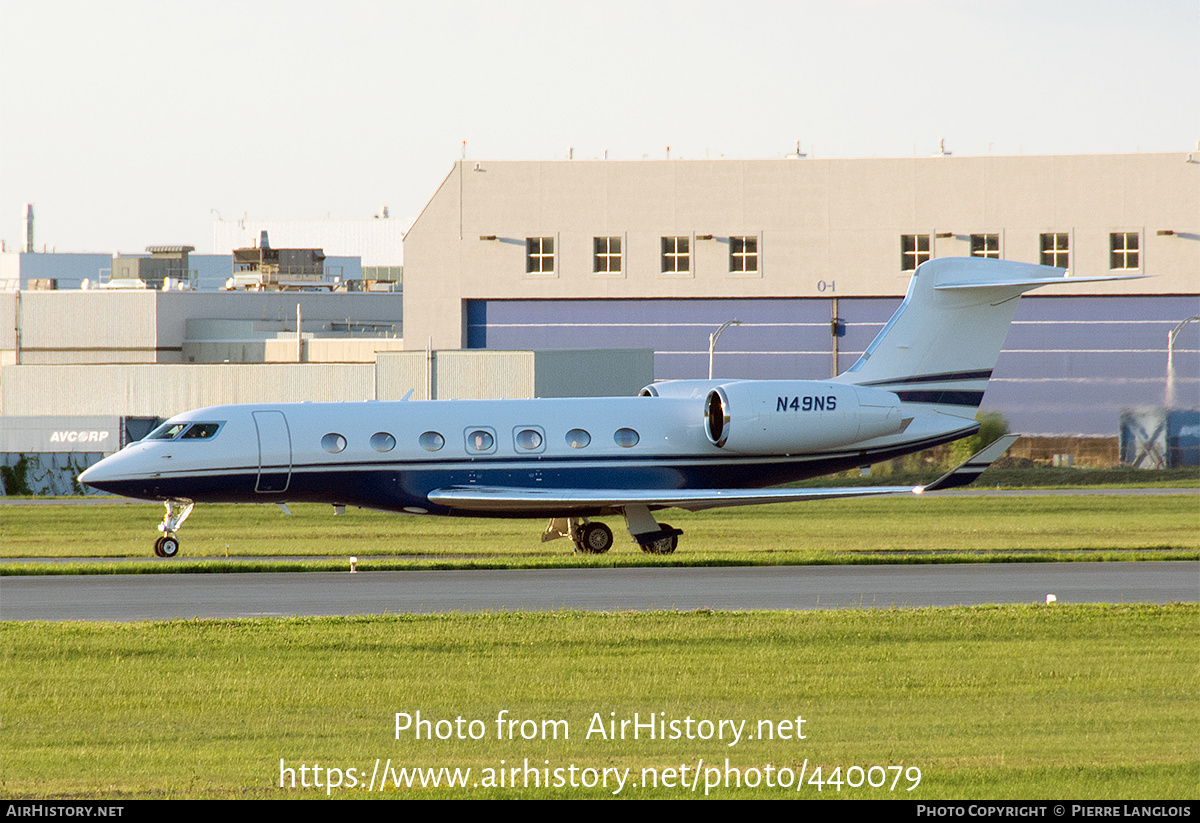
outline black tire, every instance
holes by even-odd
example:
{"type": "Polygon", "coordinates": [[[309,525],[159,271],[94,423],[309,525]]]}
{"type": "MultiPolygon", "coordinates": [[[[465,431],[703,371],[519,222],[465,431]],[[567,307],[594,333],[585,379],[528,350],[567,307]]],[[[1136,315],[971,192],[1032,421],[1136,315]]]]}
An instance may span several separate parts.
{"type": "MultiPolygon", "coordinates": [[[[640,544],[642,551],[646,553],[660,555],[668,555],[674,553],[678,545],[678,535],[673,534],[668,537],[663,538],[646,543],[640,544]]],[[[665,531],[673,528],[668,524],[664,523],[660,523],[660,527],[665,531]]]]}
{"type": "Polygon", "coordinates": [[[154,544],[154,552],[155,556],[159,557],[163,557],[162,550],[162,544],[166,537],[159,537],[154,544]]]}
{"type": "Polygon", "coordinates": [[[613,546],[613,536],[611,531],[604,523],[587,523],[580,528],[577,546],[581,552],[588,554],[604,554],[613,546]]]}
{"type": "Polygon", "coordinates": [[[159,539],[161,540],[156,544],[156,549],[160,556],[166,558],[172,558],[178,555],[180,547],[178,539],[172,536],[167,536],[159,539]]]}

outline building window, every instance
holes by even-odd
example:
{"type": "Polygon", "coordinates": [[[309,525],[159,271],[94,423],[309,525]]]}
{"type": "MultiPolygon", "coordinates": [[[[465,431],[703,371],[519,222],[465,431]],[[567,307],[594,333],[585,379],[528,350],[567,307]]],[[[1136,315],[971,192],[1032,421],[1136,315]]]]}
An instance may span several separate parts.
{"type": "Polygon", "coordinates": [[[1139,268],[1139,236],[1137,232],[1110,233],[1110,270],[1135,270],[1139,268]]]}
{"type": "Polygon", "coordinates": [[[594,237],[594,273],[618,274],[622,272],[621,261],[621,237],[594,237]]]}
{"type": "Polygon", "coordinates": [[[1041,252],[1040,261],[1041,265],[1059,268],[1069,268],[1069,239],[1067,233],[1042,233],[1040,237],[1040,248],[1041,252]]]}
{"type": "Polygon", "coordinates": [[[662,273],[690,273],[689,237],[661,237],[662,249],[662,273]]]}
{"type": "Polygon", "coordinates": [[[757,237],[730,237],[730,273],[754,273],[758,271],[758,252],[757,237]]]}
{"type": "Polygon", "coordinates": [[[1000,255],[998,234],[972,234],[970,237],[971,249],[970,253],[972,257],[978,257],[999,259],[1000,255]]]}
{"type": "Polygon", "coordinates": [[[901,271],[913,271],[922,263],[927,262],[930,258],[930,235],[902,235],[902,248],[901,271]]]}
{"type": "Polygon", "coordinates": [[[526,273],[543,274],[554,274],[554,237],[536,237],[526,239],[527,265],[526,273]]]}

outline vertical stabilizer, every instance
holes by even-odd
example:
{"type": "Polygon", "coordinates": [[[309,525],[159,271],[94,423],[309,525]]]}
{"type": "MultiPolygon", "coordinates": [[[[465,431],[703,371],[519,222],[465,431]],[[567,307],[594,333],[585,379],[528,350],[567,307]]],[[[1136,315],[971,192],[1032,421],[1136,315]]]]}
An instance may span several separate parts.
{"type": "Polygon", "coordinates": [[[836,379],[841,382],[877,387],[896,393],[902,401],[934,405],[939,412],[973,419],[1012,322],[1021,293],[1047,284],[1119,279],[1126,277],[1067,277],[1065,270],[1032,264],[981,258],[940,258],[921,264],[913,275],[903,303],[856,363],[836,379]]]}

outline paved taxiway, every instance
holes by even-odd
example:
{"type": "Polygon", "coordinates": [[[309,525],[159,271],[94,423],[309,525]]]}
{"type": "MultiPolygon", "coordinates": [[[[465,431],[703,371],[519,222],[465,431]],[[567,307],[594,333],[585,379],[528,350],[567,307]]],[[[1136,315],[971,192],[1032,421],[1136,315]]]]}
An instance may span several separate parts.
{"type": "Polygon", "coordinates": [[[1200,562],[1146,562],[686,568],[424,571],[337,573],[200,574],[6,577],[0,580],[0,620],[96,620],[119,621],[174,618],[503,611],[700,609],[794,609],[968,605],[987,603],[1044,603],[1048,593],[1062,602],[1200,602],[1200,562]]]}

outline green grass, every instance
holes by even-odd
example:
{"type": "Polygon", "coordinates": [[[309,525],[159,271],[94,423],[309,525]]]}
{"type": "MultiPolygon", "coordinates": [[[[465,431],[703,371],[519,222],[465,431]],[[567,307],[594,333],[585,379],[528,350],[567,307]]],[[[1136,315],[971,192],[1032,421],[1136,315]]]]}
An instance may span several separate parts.
{"type": "MultiPolygon", "coordinates": [[[[838,767],[902,766],[922,773],[915,791],[843,788],[840,796],[861,798],[1194,799],[1200,780],[1200,606],[1077,605],[781,613],[517,614],[187,621],[123,624],[0,624],[3,758],[0,794],[7,797],[288,797],[325,792],[279,789],[280,764],[359,769],[367,781],[377,757],[405,767],[470,768],[474,782],[485,768],[516,765],[631,769],[629,781],[641,783],[641,769],[729,763],[737,768],[807,768],[803,790],[745,786],[712,791],[715,797],[831,797],[839,792],[806,784],[818,764],[826,778],[838,767]],[[803,740],[621,740],[585,736],[594,715],[631,719],[634,712],[676,718],[745,720],[748,732],[762,720],[805,719],[803,740]],[[480,719],[486,732],[482,740],[416,740],[409,731],[396,740],[395,712],[420,712],[426,720],[480,719]],[[567,720],[570,740],[496,740],[495,718],[504,709],[513,720],[567,720]]],[[[390,789],[383,797],[605,797],[605,789],[479,789],[390,789]]],[[[704,796],[700,790],[626,788],[622,796],[635,798],[704,796]]],[[[363,790],[342,788],[334,796],[364,796],[363,790]]]]}
{"type": "Polygon", "coordinates": [[[273,506],[200,505],[181,531],[183,550],[180,558],[166,562],[149,557],[162,507],[150,505],[78,505],[8,506],[0,510],[0,550],[7,557],[145,557],[144,563],[0,564],[0,574],[113,573],[291,570],[344,568],[349,555],[362,558],[362,569],[509,567],[529,568],[648,565],[768,565],[824,563],[953,562],[1124,559],[1195,559],[1200,556],[1200,499],[1185,495],[1112,497],[1052,496],[1014,498],[970,497],[860,499],[723,509],[697,513],[666,511],[662,517],[685,532],[676,555],[661,557],[642,554],[629,540],[620,518],[606,518],[618,536],[615,548],[604,556],[572,556],[568,541],[539,542],[543,521],[519,520],[425,518],[351,509],[336,517],[328,506],[296,505],[290,518],[273,506]],[[307,563],[270,559],[283,556],[315,558],[307,563]],[[315,559],[329,556],[343,558],[329,563],[315,559]],[[227,544],[232,561],[223,561],[227,544]]]}

